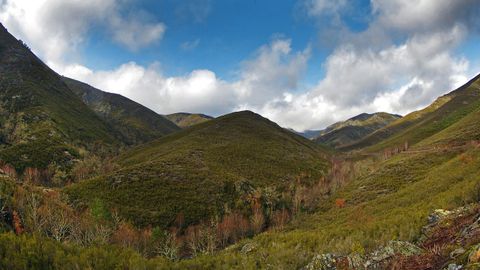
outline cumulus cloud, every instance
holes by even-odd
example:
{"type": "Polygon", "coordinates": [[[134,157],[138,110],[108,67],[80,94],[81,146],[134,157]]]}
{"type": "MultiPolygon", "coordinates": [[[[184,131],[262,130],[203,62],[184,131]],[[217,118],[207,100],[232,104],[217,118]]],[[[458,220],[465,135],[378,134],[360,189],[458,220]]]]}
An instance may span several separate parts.
{"type": "Polygon", "coordinates": [[[200,112],[214,115],[218,115],[245,108],[258,108],[282,92],[287,93],[295,89],[305,69],[310,52],[308,48],[301,52],[292,53],[290,40],[278,39],[266,45],[259,48],[252,58],[244,62],[238,71],[236,80],[228,82],[218,78],[214,72],[207,70],[195,70],[183,76],[169,77],[163,75],[158,63],[145,67],[132,62],[122,65],[115,70],[105,71],[94,71],[78,64],[61,66],[55,66],[55,69],[64,75],[84,81],[100,89],[121,94],[149,107],[157,112],[166,114],[181,111],[200,112]]]}
{"type": "Polygon", "coordinates": [[[125,46],[131,50],[135,51],[143,47],[145,47],[154,43],[161,40],[166,30],[165,24],[161,23],[152,23],[139,21],[138,17],[130,16],[126,19],[119,16],[112,16],[110,19],[110,27],[113,35],[113,39],[117,42],[125,46]]]}
{"type": "MultiPolygon", "coordinates": [[[[324,63],[325,75],[312,89],[302,94],[285,95],[265,104],[259,111],[284,125],[300,129],[319,128],[336,121],[350,117],[362,112],[386,111],[404,114],[427,105],[440,95],[449,91],[466,81],[469,65],[467,60],[455,55],[455,50],[468,34],[478,26],[474,10],[478,10],[479,5],[472,0],[450,1],[420,0],[407,3],[401,0],[372,0],[372,20],[367,29],[358,33],[349,33],[341,32],[340,42],[324,63]]],[[[324,16],[325,13],[341,13],[343,8],[348,8],[348,3],[317,0],[305,0],[310,9],[309,15],[324,16]]]]}
{"type": "Polygon", "coordinates": [[[76,48],[85,41],[86,34],[91,28],[100,26],[110,33],[114,41],[130,49],[135,50],[161,40],[166,28],[164,24],[160,22],[143,21],[147,16],[123,16],[120,9],[127,2],[120,0],[73,0],[69,1],[57,0],[40,0],[36,1],[22,0],[5,0],[0,2],[0,20],[10,31],[25,41],[48,62],[62,62],[67,54],[75,52],[76,48]]]}
{"type": "MultiPolygon", "coordinates": [[[[322,128],[335,121],[340,121],[360,113],[382,111],[404,114],[427,105],[439,96],[466,82],[469,72],[469,62],[455,51],[472,31],[478,31],[480,7],[477,0],[417,0],[406,2],[402,0],[371,0],[371,18],[363,31],[349,31],[348,26],[342,22],[345,10],[351,8],[353,0],[328,1],[322,0],[301,0],[309,17],[319,17],[322,23],[328,17],[340,30],[336,37],[333,30],[329,32],[329,39],[335,41],[335,47],[323,63],[323,76],[312,86],[305,89],[302,80],[310,58],[315,55],[309,47],[299,51],[293,51],[290,39],[276,39],[261,47],[248,59],[241,63],[233,79],[227,81],[218,77],[214,71],[202,69],[171,77],[164,75],[160,63],[142,66],[134,62],[129,62],[111,70],[94,70],[71,61],[65,61],[64,56],[81,43],[92,26],[98,24],[105,26],[111,34],[113,40],[133,50],[143,47],[162,39],[166,26],[160,22],[133,19],[146,16],[122,16],[119,7],[126,1],[116,0],[95,1],[91,0],[74,0],[67,2],[59,0],[28,1],[24,0],[0,0],[0,19],[15,34],[25,40],[42,55],[53,68],[62,74],[87,82],[100,89],[121,94],[143,104],[160,113],[171,113],[180,111],[201,112],[215,116],[241,109],[254,110],[286,127],[291,127],[300,130],[322,128]]],[[[202,22],[210,11],[210,0],[189,0],[180,6],[181,14],[187,14],[197,22],[202,22]]],[[[198,45],[197,39],[180,45],[188,50],[198,45]]]]}

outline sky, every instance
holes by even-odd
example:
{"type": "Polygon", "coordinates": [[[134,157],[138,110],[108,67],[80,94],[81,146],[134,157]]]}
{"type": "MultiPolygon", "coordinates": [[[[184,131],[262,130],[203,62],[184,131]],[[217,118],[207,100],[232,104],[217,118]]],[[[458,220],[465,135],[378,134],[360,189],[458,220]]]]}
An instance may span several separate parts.
{"type": "Polygon", "coordinates": [[[0,0],[0,21],[13,35],[22,40],[45,62],[59,74],[83,81],[102,90],[123,95],[161,114],[180,112],[203,113],[216,116],[240,110],[252,110],[283,126],[299,130],[318,129],[364,112],[371,113],[381,111],[405,115],[428,105],[438,97],[458,87],[480,72],[480,1],[474,0],[207,0],[0,0]]]}

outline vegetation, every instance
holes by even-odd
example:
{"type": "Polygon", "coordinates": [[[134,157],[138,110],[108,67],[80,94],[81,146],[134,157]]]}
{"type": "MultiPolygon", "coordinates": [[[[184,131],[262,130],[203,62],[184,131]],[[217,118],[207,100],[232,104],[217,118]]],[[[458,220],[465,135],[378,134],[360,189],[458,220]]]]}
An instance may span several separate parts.
{"type": "MultiPolygon", "coordinates": [[[[480,262],[477,224],[480,195],[479,173],[480,165],[480,129],[478,121],[480,110],[480,76],[426,108],[397,120],[341,150],[357,150],[341,154],[301,137],[252,112],[238,112],[200,123],[168,135],[175,127],[137,104],[58,76],[33,55],[25,46],[10,35],[2,26],[0,34],[0,269],[303,269],[320,253],[361,256],[397,240],[424,243],[425,250],[411,258],[397,256],[389,268],[417,267],[425,261],[436,267],[445,263],[460,235],[470,249],[454,261],[475,266],[480,262]],[[465,205],[473,205],[470,210],[426,231],[427,217],[436,209],[455,209],[465,205]],[[122,145],[148,141],[125,151],[122,145]],[[66,86],[64,79],[84,100],[85,104],[66,86]]],[[[332,128],[331,134],[345,131],[357,121],[359,126],[379,120],[362,115],[351,121],[332,128]]]]}
{"type": "Polygon", "coordinates": [[[179,113],[175,113],[166,116],[167,118],[182,128],[186,128],[191,126],[205,122],[209,120],[213,119],[213,117],[207,115],[201,114],[180,113],[179,113]]]}
{"type": "Polygon", "coordinates": [[[327,173],[328,165],[325,153],[313,143],[280,127],[264,118],[251,112],[239,112],[206,122],[123,153],[116,161],[122,168],[111,174],[69,186],[66,190],[73,203],[80,206],[99,198],[112,208],[116,208],[122,216],[140,226],[148,225],[170,227],[178,214],[183,214],[186,226],[216,216],[220,218],[225,214],[238,210],[249,216],[252,212],[251,206],[255,197],[262,198],[265,207],[269,206],[273,210],[287,207],[292,208],[292,201],[297,185],[313,186],[322,180],[327,173]]]}
{"type": "Polygon", "coordinates": [[[122,141],[128,144],[137,144],[150,141],[152,140],[179,130],[180,128],[162,116],[139,104],[120,95],[104,92],[84,83],[64,77],[63,80],[72,91],[91,109],[111,127],[115,131],[121,135],[122,141]]]}
{"type": "Polygon", "coordinates": [[[378,113],[370,114],[364,113],[347,120],[336,123],[319,132],[319,135],[312,139],[317,143],[325,144],[331,147],[338,148],[352,143],[361,139],[379,129],[400,118],[402,116],[385,113],[378,113]]]}
{"type": "Polygon", "coordinates": [[[111,132],[108,126],[84,104],[75,95],[63,82],[60,76],[45,65],[20,42],[8,33],[2,25],[0,28],[0,159],[15,166],[16,170],[21,173],[27,168],[45,169],[50,165],[59,167],[63,170],[68,170],[74,160],[86,149],[92,150],[99,144],[113,148],[121,144],[117,139],[117,134],[111,132]]]}
{"type": "Polygon", "coordinates": [[[340,149],[346,151],[355,149],[368,148],[364,150],[374,152],[401,145],[405,142],[409,142],[412,145],[417,143],[451,126],[479,108],[480,104],[480,75],[479,75],[460,88],[436,100],[433,104],[422,110],[410,114],[373,133],[359,141],[340,149]]]}

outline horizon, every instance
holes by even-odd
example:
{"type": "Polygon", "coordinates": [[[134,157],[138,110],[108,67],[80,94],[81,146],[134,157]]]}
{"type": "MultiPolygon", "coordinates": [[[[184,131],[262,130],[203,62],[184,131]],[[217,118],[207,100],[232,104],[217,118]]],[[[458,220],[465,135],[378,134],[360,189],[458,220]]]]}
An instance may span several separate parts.
{"type": "Polygon", "coordinates": [[[478,33],[480,5],[470,1],[419,1],[408,5],[400,1],[349,1],[301,0],[278,3],[271,1],[237,1],[191,0],[179,2],[173,1],[103,1],[101,5],[93,1],[74,1],[67,3],[54,0],[46,0],[37,2],[0,0],[0,22],[17,38],[22,40],[49,66],[60,74],[84,82],[104,91],[120,94],[161,114],[182,112],[199,113],[216,117],[236,111],[251,110],[285,127],[300,131],[322,129],[333,123],[351,118],[362,113],[386,112],[403,116],[426,106],[442,95],[452,91],[480,73],[480,62],[475,46],[480,40],[478,33]]]}

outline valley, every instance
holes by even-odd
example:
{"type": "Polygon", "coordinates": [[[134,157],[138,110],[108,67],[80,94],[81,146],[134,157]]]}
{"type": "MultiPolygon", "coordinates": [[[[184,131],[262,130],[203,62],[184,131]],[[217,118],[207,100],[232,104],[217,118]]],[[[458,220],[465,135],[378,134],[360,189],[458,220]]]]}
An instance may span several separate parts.
{"type": "Polygon", "coordinates": [[[124,96],[103,91],[85,83],[60,75],[51,69],[24,44],[0,25],[0,269],[450,269],[478,269],[480,262],[480,74],[462,86],[436,99],[430,106],[403,116],[382,112],[361,114],[323,129],[301,133],[285,128],[253,111],[243,110],[213,117],[200,113],[178,113],[162,115],[124,96]]]}

